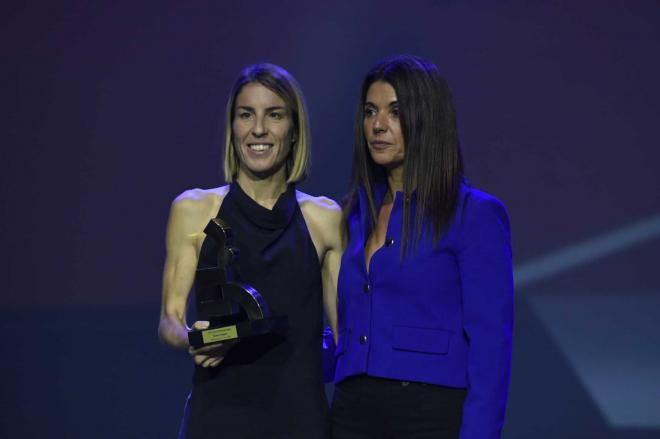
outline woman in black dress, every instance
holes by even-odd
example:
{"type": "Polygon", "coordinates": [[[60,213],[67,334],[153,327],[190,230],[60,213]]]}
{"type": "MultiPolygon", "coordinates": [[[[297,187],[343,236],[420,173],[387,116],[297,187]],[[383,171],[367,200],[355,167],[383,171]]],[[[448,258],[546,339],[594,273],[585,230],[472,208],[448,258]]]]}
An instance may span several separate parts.
{"type": "MultiPolygon", "coordinates": [[[[224,169],[228,185],[208,190],[195,189],[182,193],[172,204],[167,233],[167,253],[159,334],[166,344],[189,351],[196,365],[191,393],[187,402],[180,433],[180,438],[327,438],[327,407],[321,375],[321,345],[322,305],[332,326],[336,326],[336,282],[341,250],[340,228],[341,212],[336,203],[324,197],[312,197],[295,189],[295,184],[304,178],[308,167],[310,148],[307,115],[303,96],[295,79],[285,69],[269,64],[257,64],[244,69],[233,88],[226,109],[224,169]],[[208,220],[218,216],[232,227],[235,246],[240,249],[240,257],[232,266],[236,281],[247,283],[257,289],[267,302],[273,315],[286,315],[290,320],[286,339],[265,336],[195,349],[189,347],[185,316],[189,295],[197,268],[215,265],[217,250],[203,232],[208,220]]],[[[192,328],[204,329],[208,322],[196,321],[192,328]]]]}

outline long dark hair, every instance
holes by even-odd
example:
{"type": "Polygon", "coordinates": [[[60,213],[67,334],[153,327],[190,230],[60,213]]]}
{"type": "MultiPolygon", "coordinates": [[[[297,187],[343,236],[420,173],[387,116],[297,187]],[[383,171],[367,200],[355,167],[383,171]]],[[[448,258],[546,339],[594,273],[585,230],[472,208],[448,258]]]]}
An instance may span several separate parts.
{"type": "Polygon", "coordinates": [[[369,204],[372,223],[375,227],[377,217],[374,188],[378,183],[387,185],[387,171],[373,161],[368,150],[364,129],[364,105],[368,89],[374,82],[383,81],[394,87],[399,105],[400,121],[406,149],[403,170],[404,212],[401,242],[401,256],[416,246],[422,234],[425,224],[432,223],[434,243],[438,241],[443,231],[451,220],[454,213],[463,176],[463,162],[457,135],[455,112],[449,87],[435,65],[418,57],[409,55],[399,55],[382,60],[370,70],[363,81],[360,100],[356,115],[351,190],[344,206],[345,221],[357,204],[357,191],[360,186],[364,187],[369,204]],[[413,192],[416,199],[416,209],[412,226],[412,242],[410,238],[411,221],[410,202],[413,192]]]}

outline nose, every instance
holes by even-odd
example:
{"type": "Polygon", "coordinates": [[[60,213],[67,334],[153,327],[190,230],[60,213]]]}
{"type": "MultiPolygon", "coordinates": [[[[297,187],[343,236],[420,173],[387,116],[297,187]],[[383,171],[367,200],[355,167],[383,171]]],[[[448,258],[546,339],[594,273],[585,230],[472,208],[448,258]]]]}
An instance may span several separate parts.
{"type": "Polygon", "coordinates": [[[382,133],[386,131],[387,129],[387,125],[385,121],[381,118],[383,117],[380,112],[375,115],[373,122],[372,129],[375,134],[382,133]]]}
{"type": "Polygon", "coordinates": [[[262,118],[257,117],[251,131],[253,136],[259,138],[257,137],[262,137],[266,135],[267,133],[265,125],[262,118]]]}

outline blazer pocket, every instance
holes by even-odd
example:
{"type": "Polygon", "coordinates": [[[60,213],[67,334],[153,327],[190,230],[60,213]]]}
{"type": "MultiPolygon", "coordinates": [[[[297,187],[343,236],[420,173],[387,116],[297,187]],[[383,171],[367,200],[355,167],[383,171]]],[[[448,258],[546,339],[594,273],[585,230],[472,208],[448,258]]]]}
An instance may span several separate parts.
{"type": "Polygon", "coordinates": [[[396,350],[412,351],[417,352],[435,354],[447,354],[449,349],[449,341],[451,332],[440,329],[436,329],[401,326],[393,326],[392,348],[396,350]]]}

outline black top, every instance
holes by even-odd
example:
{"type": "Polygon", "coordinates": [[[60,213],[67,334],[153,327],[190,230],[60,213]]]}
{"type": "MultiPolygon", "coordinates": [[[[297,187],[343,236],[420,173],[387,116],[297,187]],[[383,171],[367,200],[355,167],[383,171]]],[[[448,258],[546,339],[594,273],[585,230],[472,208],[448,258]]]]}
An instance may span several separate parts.
{"type": "MultiPolygon", "coordinates": [[[[267,335],[242,340],[231,349],[221,364],[215,368],[196,367],[193,379],[193,388],[186,408],[180,438],[301,438],[310,439],[327,437],[327,407],[321,373],[322,297],[321,267],[296,197],[295,187],[291,184],[271,210],[262,207],[244,193],[237,183],[233,183],[221,206],[218,216],[232,227],[234,246],[241,250],[238,259],[232,264],[233,280],[245,283],[255,288],[267,302],[273,316],[286,315],[289,320],[288,336],[267,335]]],[[[217,260],[217,243],[207,236],[200,252],[198,267],[214,267],[217,260]]]]}

